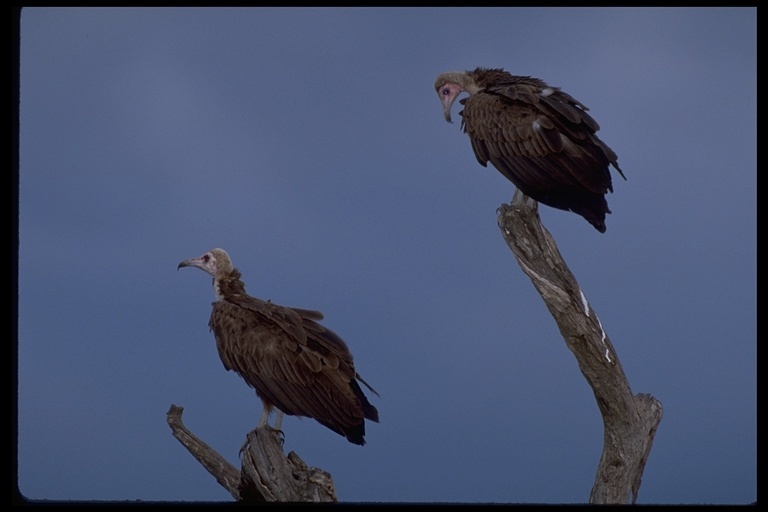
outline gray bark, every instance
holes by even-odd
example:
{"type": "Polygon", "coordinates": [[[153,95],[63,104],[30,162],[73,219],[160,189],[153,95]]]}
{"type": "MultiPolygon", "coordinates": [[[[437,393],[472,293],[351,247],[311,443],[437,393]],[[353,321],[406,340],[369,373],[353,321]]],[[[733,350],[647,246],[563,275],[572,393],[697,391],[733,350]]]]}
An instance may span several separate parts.
{"type": "Polygon", "coordinates": [[[662,413],[661,403],[649,394],[633,394],[610,339],[559,252],[550,234],[541,224],[537,209],[537,203],[517,191],[511,204],[499,207],[498,223],[505,241],[512,251],[524,273],[530,278],[557,324],[567,346],[575,356],[581,371],[592,389],[603,419],[604,429],[604,444],[589,502],[593,504],[623,504],[636,502],[644,469],[662,413]]]}
{"type": "Polygon", "coordinates": [[[307,466],[299,456],[292,451],[286,456],[283,450],[281,433],[268,427],[255,429],[247,434],[246,440],[241,449],[241,470],[239,471],[223,457],[189,431],[180,420],[184,409],[172,404],[167,414],[167,421],[175,437],[239,503],[288,502],[337,502],[332,476],[323,470],[307,466]]]}

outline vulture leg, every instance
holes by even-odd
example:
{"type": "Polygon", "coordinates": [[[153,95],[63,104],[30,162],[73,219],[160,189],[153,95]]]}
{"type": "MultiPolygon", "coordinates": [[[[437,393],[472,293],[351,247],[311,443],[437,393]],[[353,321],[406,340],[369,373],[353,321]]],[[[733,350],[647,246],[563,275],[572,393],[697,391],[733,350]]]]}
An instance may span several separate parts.
{"type": "MultiPolygon", "coordinates": [[[[281,426],[284,415],[284,413],[278,409],[277,412],[275,426],[273,427],[269,425],[268,420],[271,411],[271,407],[267,407],[265,406],[256,428],[259,429],[267,429],[274,432],[278,435],[280,444],[282,446],[284,442],[284,434],[281,429],[281,426]]],[[[243,451],[245,444],[244,444],[241,452],[243,451]]]]}
{"type": "Polygon", "coordinates": [[[282,422],[284,415],[283,411],[278,410],[276,416],[275,426],[271,428],[279,435],[280,441],[280,445],[282,446],[284,442],[284,434],[281,428],[282,422]]]}
{"type": "Polygon", "coordinates": [[[268,425],[268,419],[270,412],[269,408],[265,407],[264,406],[262,414],[259,421],[257,425],[257,428],[261,428],[269,426],[268,425]]]}
{"type": "Polygon", "coordinates": [[[276,417],[276,419],[274,429],[280,431],[281,431],[281,426],[284,415],[283,411],[278,410],[276,417]]]}
{"type": "Polygon", "coordinates": [[[537,202],[528,196],[518,189],[516,189],[511,203],[515,206],[527,207],[531,209],[537,209],[537,202]]]}

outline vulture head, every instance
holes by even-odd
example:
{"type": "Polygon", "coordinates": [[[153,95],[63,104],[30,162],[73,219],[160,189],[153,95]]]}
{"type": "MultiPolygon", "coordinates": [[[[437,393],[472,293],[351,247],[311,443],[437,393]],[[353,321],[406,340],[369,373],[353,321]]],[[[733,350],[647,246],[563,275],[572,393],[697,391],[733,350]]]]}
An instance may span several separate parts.
{"type": "Polygon", "coordinates": [[[177,270],[183,267],[193,267],[198,268],[206,272],[214,278],[218,275],[230,272],[233,267],[228,253],[224,250],[219,248],[215,248],[206,253],[201,256],[183,261],[178,265],[177,270]]]}
{"type": "Polygon", "coordinates": [[[198,257],[183,261],[178,265],[177,270],[183,267],[194,267],[202,270],[212,276],[217,299],[221,299],[222,295],[218,284],[219,280],[233,271],[233,267],[229,256],[227,252],[220,248],[215,248],[198,257]]]}
{"type": "Polygon", "coordinates": [[[435,89],[439,97],[443,107],[444,116],[447,122],[452,123],[451,114],[451,109],[453,104],[459,95],[463,92],[467,92],[470,94],[474,94],[480,91],[481,89],[467,72],[449,72],[438,75],[435,84],[435,89]]]}

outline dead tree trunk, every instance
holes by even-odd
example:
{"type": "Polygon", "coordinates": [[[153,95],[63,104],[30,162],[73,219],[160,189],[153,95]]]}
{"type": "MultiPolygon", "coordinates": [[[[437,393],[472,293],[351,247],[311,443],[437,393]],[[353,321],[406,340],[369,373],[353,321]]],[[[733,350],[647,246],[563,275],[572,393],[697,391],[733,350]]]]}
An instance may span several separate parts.
{"type": "Polygon", "coordinates": [[[525,274],[530,278],[556,322],[567,346],[576,357],[580,369],[593,391],[604,422],[604,444],[594,485],[588,501],[593,504],[627,504],[631,493],[631,503],[635,503],[644,469],[662,413],[661,403],[649,394],[633,395],[614,348],[598,318],[560,254],[549,232],[541,225],[536,202],[516,191],[512,204],[499,207],[498,223],[504,238],[525,274]]]}
{"type": "Polygon", "coordinates": [[[285,457],[280,432],[270,428],[258,428],[248,433],[246,440],[241,449],[242,466],[240,472],[223,457],[194,435],[183,424],[181,420],[183,408],[172,404],[167,414],[167,421],[174,435],[181,443],[217,480],[240,503],[286,502],[337,502],[332,476],[323,470],[308,466],[292,451],[285,457]]]}

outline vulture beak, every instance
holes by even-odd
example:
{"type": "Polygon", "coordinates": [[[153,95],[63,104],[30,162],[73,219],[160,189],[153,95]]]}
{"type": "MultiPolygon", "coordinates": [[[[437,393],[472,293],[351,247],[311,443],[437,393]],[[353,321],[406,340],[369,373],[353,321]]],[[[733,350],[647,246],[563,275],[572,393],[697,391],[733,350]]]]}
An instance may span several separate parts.
{"type": "Polygon", "coordinates": [[[183,267],[194,267],[202,270],[212,276],[215,276],[217,269],[217,264],[216,257],[213,250],[199,257],[193,258],[183,261],[178,265],[177,270],[183,267]]]}
{"type": "Polygon", "coordinates": [[[194,267],[202,270],[215,278],[218,272],[232,271],[231,263],[227,254],[224,250],[216,248],[198,257],[185,260],[178,264],[177,270],[183,267],[194,267]]]}
{"type": "Polygon", "coordinates": [[[456,95],[447,94],[446,96],[445,94],[440,97],[443,108],[444,118],[448,123],[452,123],[451,112],[452,105],[456,98],[456,95]]]}
{"type": "Polygon", "coordinates": [[[178,270],[183,267],[195,267],[203,269],[202,268],[203,263],[201,257],[197,257],[199,258],[194,258],[183,261],[182,262],[178,264],[177,270],[178,270]]]}
{"type": "Polygon", "coordinates": [[[451,109],[454,102],[463,91],[461,87],[452,83],[445,83],[437,88],[439,98],[443,107],[444,117],[447,122],[452,123],[451,114],[451,109]]]}
{"type": "Polygon", "coordinates": [[[444,116],[445,120],[449,123],[452,123],[450,105],[446,106],[448,107],[444,106],[444,116]]]}

